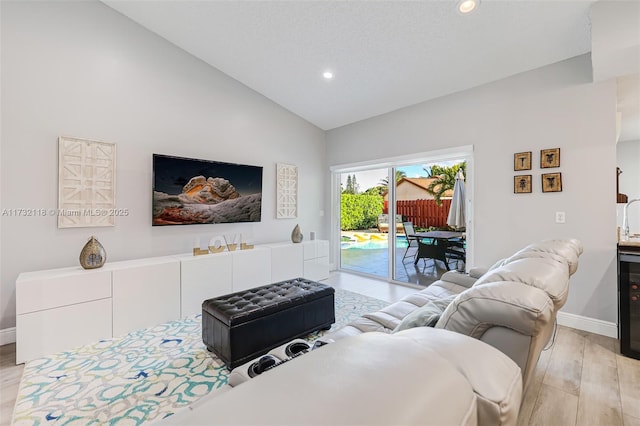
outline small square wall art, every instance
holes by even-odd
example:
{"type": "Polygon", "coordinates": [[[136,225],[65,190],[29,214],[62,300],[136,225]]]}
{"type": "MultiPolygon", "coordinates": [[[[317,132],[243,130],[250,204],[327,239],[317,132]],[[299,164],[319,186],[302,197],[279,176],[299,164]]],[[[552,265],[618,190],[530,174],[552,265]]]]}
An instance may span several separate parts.
{"type": "Polygon", "coordinates": [[[532,193],[532,175],[515,175],[514,178],[514,193],[518,194],[523,193],[532,193]]]}
{"type": "Polygon", "coordinates": [[[555,148],[551,149],[544,149],[540,151],[540,168],[553,168],[560,167],[560,148],[555,148]]]}
{"type": "Polygon", "coordinates": [[[549,173],[541,175],[542,183],[542,192],[562,192],[562,178],[561,173],[549,173]]]}
{"type": "Polygon", "coordinates": [[[532,152],[530,151],[528,152],[522,152],[514,154],[514,171],[528,170],[532,170],[532,152]]]}

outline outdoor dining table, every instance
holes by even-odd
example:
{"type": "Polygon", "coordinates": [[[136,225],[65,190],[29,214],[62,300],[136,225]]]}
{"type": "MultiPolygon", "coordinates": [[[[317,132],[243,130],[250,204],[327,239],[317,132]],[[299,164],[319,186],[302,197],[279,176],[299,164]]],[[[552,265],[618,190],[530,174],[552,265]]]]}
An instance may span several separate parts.
{"type": "Polygon", "coordinates": [[[454,251],[451,249],[450,240],[461,240],[464,236],[464,232],[448,231],[432,231],[428,232],[421,232],[409,235],[409,237],[414,237],[418,239],[418,250],[415,257],[414,264],[417,264],[419,259],[429,259],[440,260],[444,263],[447,270],[449,270],[447,255],[455,255],[456,260],[465,260],[464,246],[454,251]],[[421,241],[425,239],[430,239],[432,244],[426,244],[421,241]]]}
{"type": "Polygon", "coordinates": [[[410,235],[416,237],[420,239],[429,238],[429,239],[444,240],[459,239],[464,236],[464,232],[448,231],[432,231],[428,232],[421,232],[410,235]]]}

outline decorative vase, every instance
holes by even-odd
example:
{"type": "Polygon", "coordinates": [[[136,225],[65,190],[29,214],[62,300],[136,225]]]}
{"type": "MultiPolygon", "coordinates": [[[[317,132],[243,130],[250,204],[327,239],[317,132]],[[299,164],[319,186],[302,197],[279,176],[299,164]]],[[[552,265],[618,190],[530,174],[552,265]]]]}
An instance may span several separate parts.
{"type": "Polygon", "coordinates": [[[291,239],[293,243],[301,243],[303,239],[303,235],[300,229],[299,225],[296,225],[293,230],[291,235],[291,239]]]}
{"type": "Polygon", "coordinates": [[[82,250],[80,254],[79,259],[81,266],[85,269],[94,269],[99,268],[103,266],[106,260],[106,252],[104,248],[100,242],[92,235],[89,241],[85,245],[82,250]]]}

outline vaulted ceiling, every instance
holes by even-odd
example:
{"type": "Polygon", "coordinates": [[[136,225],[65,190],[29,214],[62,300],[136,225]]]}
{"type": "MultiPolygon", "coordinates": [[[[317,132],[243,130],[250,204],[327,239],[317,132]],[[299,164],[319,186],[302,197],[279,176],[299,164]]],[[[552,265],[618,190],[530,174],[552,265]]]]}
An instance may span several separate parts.
{"type": "Polygon", "coordinates": [[[590,8],[593,1],[573,0],[483,0],[478,9],[467,16],[457,12],[455,0],[395,1],[213,1],[171,0],[134,1],[103,0],[106,4],[169,41],[321,128],[327,130],[493,81],[589,52],[591,48],[590,8]],[[324,71],[333,71],[334,79],[323,78],[324,71]]]}

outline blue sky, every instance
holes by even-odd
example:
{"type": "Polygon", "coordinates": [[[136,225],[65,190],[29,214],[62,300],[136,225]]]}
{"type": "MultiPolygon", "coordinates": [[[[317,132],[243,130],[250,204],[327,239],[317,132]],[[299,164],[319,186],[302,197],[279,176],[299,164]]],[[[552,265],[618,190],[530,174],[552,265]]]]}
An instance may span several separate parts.
{"type": "MultiPolygon", "coordinates": [[[[346,183],[347,175],[356,175],[356,180],[359,186],[359,190],[363,192],[370,188],[378,185],[381,180],[387,177],[387,168],[379,169],[349,173],[343,173],[341,177],[341,181],[344,189],[346,183]]],[[[426,177],[427,175],[423,168],[429,168],[432,164],[437,164],[441,166],[451,166],[463,161],[461,160],[455,160],[453,161],[442,161],[435,163],[429,163],[407,166],[398,167],[397,169],[405,172],[407,177],[426,177]]]]}

